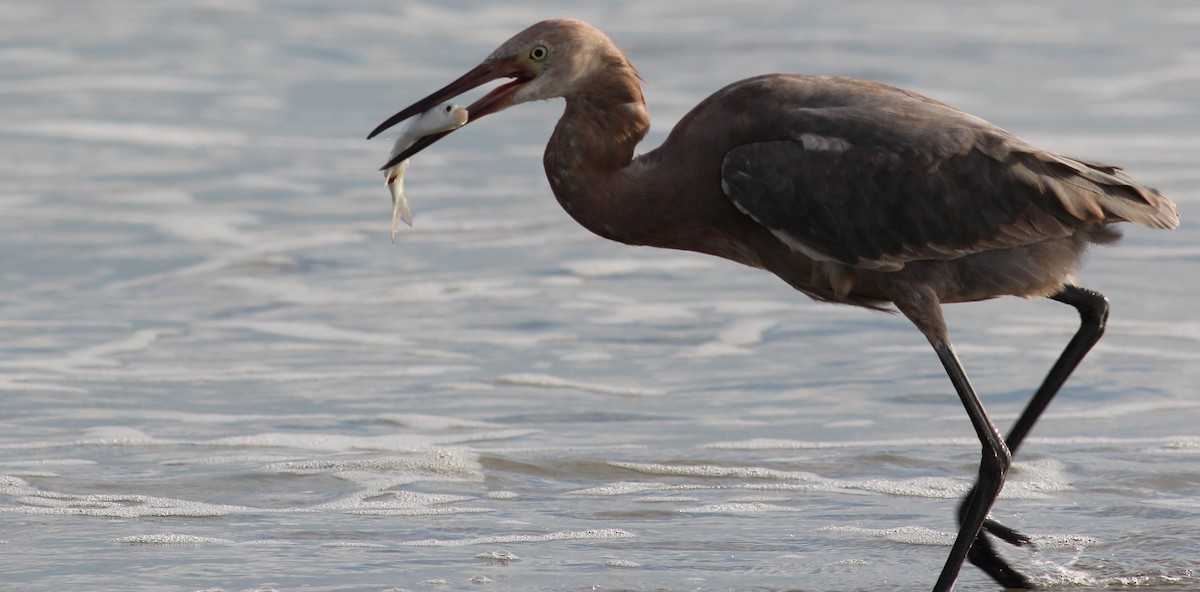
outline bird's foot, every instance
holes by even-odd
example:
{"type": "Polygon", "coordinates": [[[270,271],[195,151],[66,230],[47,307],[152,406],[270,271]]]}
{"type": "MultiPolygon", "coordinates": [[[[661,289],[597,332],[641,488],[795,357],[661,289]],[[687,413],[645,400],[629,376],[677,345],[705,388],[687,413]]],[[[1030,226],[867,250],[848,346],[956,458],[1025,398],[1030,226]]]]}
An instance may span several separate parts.
{"type": "MultiPolygon", "coordinates": [[[[968,560],[986,573],[995,581],[1006,589],[1035,589],[1036,587],[1025,575],[1017,571],[997,554],[989,538],[981,531],[968,553],[968,560]]],[[[993,525],[1028,542],[1028,537],[993,522],[993,525]]],[[[1012,543],[1019,546],[1027,543],[1012,543]]],[[[1005,537],[1006,542],[1013,542],[1005,537]]]]}
{"type": "MultiPolygon", "coordinates": [[[[984,522],[980,531],[967,556],[968,561],[982,570],[998,583],[1006,589],[1034,589],[1035,587],[1028,577],[1019,572],[997,553],[988,534],[1017,547],[1030,547],[1034,544],[1030,537],[1014,529],[1007,527],[988,517],[984,522]]],[[[964,513],[974,492],[973,488],[964,499],[959,508],[959,520],[964,519],[964,513]]]]}
{"type": "Polygon", "coordinates": [[[1033,542],[1030,537],[1020,532],[1005,526],[991,519],[986,519],[983,525],[983,530],[1002,540],[1010,544],[1018,547],[1033,546],[1033,542]]]}

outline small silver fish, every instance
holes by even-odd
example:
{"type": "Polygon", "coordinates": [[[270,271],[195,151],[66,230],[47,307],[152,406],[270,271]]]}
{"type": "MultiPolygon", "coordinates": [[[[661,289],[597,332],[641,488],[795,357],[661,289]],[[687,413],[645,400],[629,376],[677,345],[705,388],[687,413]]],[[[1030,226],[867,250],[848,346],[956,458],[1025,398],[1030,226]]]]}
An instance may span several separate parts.
{"type": "MultiPolygon", "coordinates": [[[[467,122],[469,115],[465,108],[452,103],[442,103],[422,113],[410,120],[402,130],[392,149],[390,157],[394,157],[423,137],[437,133],[452,130],[462,126],[467,122]]],[[[411,212],[404,191],[404,174],[410,160],[406,159],[385,170],[386,182],[392,196],[393,210],[391,228],[391,236],[394,243],[399,220],[403,220],[407,225],[412,226],[411,212]]]]}

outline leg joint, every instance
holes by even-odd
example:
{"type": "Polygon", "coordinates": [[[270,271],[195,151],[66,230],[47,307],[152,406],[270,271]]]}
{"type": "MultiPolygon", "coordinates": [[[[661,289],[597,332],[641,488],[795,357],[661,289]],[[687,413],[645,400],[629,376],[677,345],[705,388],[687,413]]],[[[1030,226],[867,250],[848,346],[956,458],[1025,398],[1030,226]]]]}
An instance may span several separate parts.
{"type": "Polygon", "coordinates": [[[1011,467],[1012,463],[1012,455],[1007,445],[1001,440],[997,446],[984,445],[980,469],[980,475],[989,474],[1003,478],[1011,467]]]}
{"type": "Polygon", "coordinates": [[[1080,316],[1082,326],[1091,327],[1098,333],[1103,333],[1108,319],[1110,307],[1108,298],[1096,291],[1069,284],[1051,298],[1071,305],[1076,308],[1080,316]]]}

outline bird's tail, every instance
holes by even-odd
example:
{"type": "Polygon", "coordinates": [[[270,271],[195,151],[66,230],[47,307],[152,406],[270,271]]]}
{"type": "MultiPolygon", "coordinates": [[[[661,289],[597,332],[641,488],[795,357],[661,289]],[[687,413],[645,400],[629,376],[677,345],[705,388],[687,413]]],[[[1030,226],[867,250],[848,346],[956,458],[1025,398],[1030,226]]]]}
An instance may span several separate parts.
{"type": "Polygon", "coordinates": [[[1116,166],[1070,158],[1045,152],[1036,155],[1054,174],[1060,185],[1053,188],[1053,192],[1066,210],[1078,219],[1111,222],[1126,221],[1153,228],[1168,229],[1177,227],[1180,221],[1175,204],[1156,189],[1138,183],[1126,174],[1124,170],[1116,166]]]}

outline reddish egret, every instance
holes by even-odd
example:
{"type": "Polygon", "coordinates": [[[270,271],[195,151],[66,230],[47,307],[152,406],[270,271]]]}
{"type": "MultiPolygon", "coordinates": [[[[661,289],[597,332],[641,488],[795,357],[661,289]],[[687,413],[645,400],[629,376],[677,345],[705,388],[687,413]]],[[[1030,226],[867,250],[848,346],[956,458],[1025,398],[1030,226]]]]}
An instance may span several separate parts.
{"type": "MultiPolygon", "coordinates": [[[[1138,184],[1117,167],[1075,159],[1044,151],[985,121],[918,94],[879,83],[846,78],[772,74],[734,82],[703,101],[679,122],[659,149],[634,158],[634,149],[650,127],[637,71],[605,34],[578,20],[554,20],[537,23],[509,40],[468,73],[385,121],[369,137],[435,105],[493,80],[510,79],[468,107],[470,122],[522,102],[562,97],[567,104],[544,152],[544,166],[555,197],[572,218],[597,235],[619,242],[706,253],[768,271],[814,299],[878,309],[893,305],[926,336],[943,365],[984,448],[976,483],[959,508],[960,530],[933,590],[949,591],[967,558],[1006,588],[1031,588],[1030,580],[997,555],[985,532],[1020,546],[1030,539],[987,518],[1018,447],[1068,376],[1104,332],[1109,303],[1103,295],[1076,285],[1073,276],[1089,244],[1116,242],[1119,221],[1166,229],[1179,225],[1174,204],[1154,189],[1138,184]],[[940,304],[977,301],[1005,295],[1050,298],[1077,308],[1082,323],[1005,440],[990,420],[951,345],[940,304]]],[[[422,150],[450,132],[425,137],[395,157],[387,167],[422,150]]]]}

